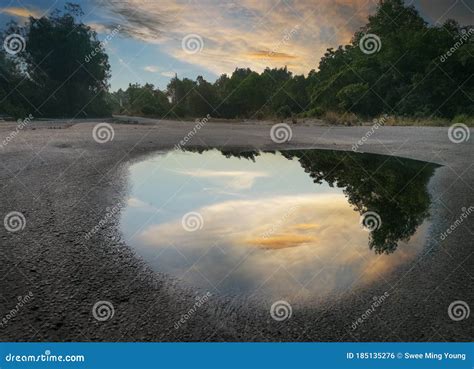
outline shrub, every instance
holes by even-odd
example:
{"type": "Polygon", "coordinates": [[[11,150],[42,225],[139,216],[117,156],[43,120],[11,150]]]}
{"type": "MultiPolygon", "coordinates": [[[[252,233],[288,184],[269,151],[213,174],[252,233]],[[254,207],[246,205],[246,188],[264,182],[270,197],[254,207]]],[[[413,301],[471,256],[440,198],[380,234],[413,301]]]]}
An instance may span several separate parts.
{"type": "Polygon", "coordinates": [[[329,124],[338,125],[345,125],[350,126],[354,125],[359,124],[359,120],[357,116],[353,113],[348,112],[344,113],[340,113],[332,111],[328,112],[327,111],[324,115],[323,120],[327,121],[329,124]]]}

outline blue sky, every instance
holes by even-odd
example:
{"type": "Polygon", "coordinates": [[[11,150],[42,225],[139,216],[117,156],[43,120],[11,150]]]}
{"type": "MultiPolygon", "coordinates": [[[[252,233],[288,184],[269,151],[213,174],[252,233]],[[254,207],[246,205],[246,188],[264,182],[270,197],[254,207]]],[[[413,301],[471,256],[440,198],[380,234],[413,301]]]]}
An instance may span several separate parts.
{"type": "MultiPolygon", "coordinates": [[[[221,73],[231,73],[237,67],[249,67],[260,72],[265,66],[280,67],[287,65],[290,70],[299,74],[317,68],[318,61],[328,47],[336,47],[349,41],[354,31],[364,24],[376,5],[377,0],[198,0],[83,0],[77,1],[85,12],[82,21],[95,29],[102,40],[116,28],[118,33],[106,44],[112,70],[111,89],[127,88],[129,83],[152,83],[163,89],[175,72],[180,77],[196,78],[199,74],[213,82],[221,73]]],[[[448,18],[453,18],[464,24],[474,23],[474,0],[406,0],[411,4],[415,5],[429,23],[442,22],[448,18]]],[[[65,0],[1,0],[0,11],[0,27],[12,19],[22,24],[30,14],[37,17],[64,6],[65,0]]]]}

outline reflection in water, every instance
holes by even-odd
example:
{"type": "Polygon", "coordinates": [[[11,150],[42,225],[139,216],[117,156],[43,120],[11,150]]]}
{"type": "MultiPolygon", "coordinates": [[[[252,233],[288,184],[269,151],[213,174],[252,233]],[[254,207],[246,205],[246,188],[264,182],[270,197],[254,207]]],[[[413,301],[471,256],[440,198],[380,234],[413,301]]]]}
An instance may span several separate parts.
{"type": "Polygon", "coordinates": [[[235,154],[213,150],[200,153],[184,152],[171,152],[134,165],[130,168],[132,189],[122,220],[122,228],[127,241],[158,271],[170,274],[198,287],[223,294],[264,295],[279,297],[295,294],[302,296],[340,292],[352,286],[369,283],[415,257],[420,250],[427,225],[422,223],[428,215],[429,199],[426,187],[435,167],[430,164],[382,156],[315,150],[235,154]],[[360,214],[368,210],[377,212],[382,220],[382,226],[370,233],[359,227],[360,214]],[[183,227],[183,215],[197,211],[199,224],[192,232],[183,227]]]}

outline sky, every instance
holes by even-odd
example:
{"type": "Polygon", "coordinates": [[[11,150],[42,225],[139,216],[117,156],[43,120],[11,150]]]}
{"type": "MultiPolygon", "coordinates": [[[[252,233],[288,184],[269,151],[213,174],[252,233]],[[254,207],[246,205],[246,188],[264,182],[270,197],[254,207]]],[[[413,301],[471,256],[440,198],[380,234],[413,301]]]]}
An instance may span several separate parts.
{"type": "MultiPolygon", "coordinates": [[[[126,88],[129,83],[151,83],[163,89],[174,75],[195,79],[199,74],[209,81],[214,81],[220,74],[233,72],[236,67],[247,67],[260,72],[266,67],[286,67],[296,74],[305,74],[317,68],[320,58],[328,48],[348,43],[354,32],[367,21],[367,17],[376,7],[378,0],[171,0],[76,0],[85,13],[81,20],[95,29],[100,40],[107,40],[105,47],[109,55],[112,72],[111,89],[126,88]]],[[[453,18],[462,24],[474,24],[474,0],[406,0],[407,4],[414,5],[429,23],[434,24],[453,18]]],[[[0,28],[12,19],[22,24],[31,15],[37,17],[47,14],[56,8],[63,9],[64,0],[0,0],[0,28]]]]}
{"type": "Polygon", "coordinates": [[[325,182],[315,184],[297,159],[287,159],[280,153],[261,153],[254,161],[232,157],[225,157],[218,149],[200,153],[175,151],[157,155],[130,167],[131,192],[121,219],[121,228],[126,241],[158,271],[167,273],[206,290],[249,295],[258,290],[259,297],[270,294],[274,299],[296,293],[301,297],[308,293],[321,296],[353,285],[354,281],[361,284],[373,282],[403,263],[411,261],[420,251],[422,243],[416,241],[425,237],[426,227],[422,226],[411,239],[411,245],[400,242],[396,253],[381,256],[369,248],[369,232],[360,227],[360,215],[348,201],[341,188],[330,186],[325,182]],[[314,277],[318,283],[311,283],[314,277]],[[339,250],[336,258],[335,247],[339,250]]]}

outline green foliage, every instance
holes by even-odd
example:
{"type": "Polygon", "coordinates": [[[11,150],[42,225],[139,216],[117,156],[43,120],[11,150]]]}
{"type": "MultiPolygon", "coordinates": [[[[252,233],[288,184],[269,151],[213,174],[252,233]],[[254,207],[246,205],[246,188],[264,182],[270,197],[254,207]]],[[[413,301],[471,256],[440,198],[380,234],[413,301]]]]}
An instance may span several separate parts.
{"type": "Polygon", "coordinates": [[[318,70],[312,70],[306,75],[294,75],[285,68],[266,68],[261,74],[246,68],[237,68],[231,75],[223,74],[212,84],[199,75],[196,80],[175,76],[163,91],[149,84],[130,84],[126,91],[107,92],[110,69],[104,47],[97,39],[95,32],[79,21],[81,11],[79,6],[67,4],[64,12],[57,11],[46,17],[38,18],[31,17],[22,28],[13,22],[3,34],[19,33],[26,38],[26,50],[13,57],[0,50],[0,112],[20,116],[31,113],[35,116],[94,116],[114,113],[176,118],[210,116],[214,117],[255,119],[301,117],[324,117],[333,124],[358,124],[359,120],[385,115],[400,117],[392,121],[407,125],[414,121],[423,124],[445,124],[454,119],[471,125],[474,114],[474,52],[473,26],[462,27],[452,19],[439,26],[428,25],[412,6],[406,6],[404,0],[382,0],[365,26],[355,33],[350,44],[328,49],[320,61],[318,70]],[[381,40],[375,53],[364,53],[359,44],[366,35],[375,35],[381,40]]]}
{"type": "Polygon", "coordinates": [[[402,124],[417,122],[421,124],[445,124],[455,116],[462,116],[464,121],[470,121],[465,117],[474,116],[474,81],[471,77],[474,73],[474,44],[468,36],[472,27],[462,27],[451,19],[441,26],[429,26],[412,6],[406,6],[403,0],[385,0],[380,2],[375,13],[369,17],[367,24],[355,33],[350,44],[328,49],[320,61],[318,71],[312,70],[307,77],[300,75],[295,76],[285,68],[273,69],[267,68],[260,74],[248,69],[236,69],[230,76],[222,75],[213,85],[200,77],[195,81],[174,78],[168,86],[166,93],[171,100],[173,113],[178,116],[211,116],[227,118],[287,118],[292,116],[323,117],[330,123],[351,125],[360,123],[357,115],[366,119],[386,114],[401,117],[396,121],[402,124]],[[381,40],[375,53],[364,53],[360,46],[361,38],[371,34],[375,35],[381,40]],[[447,54],[455,45],[456,50],[447,54]]]}
{"type": "Polygon", "coordinates": [[[27,42],[25,50],[13,56],[5,53],[2,47],[0,54],[0,66],[3,78],[0,94],[0,111],[16,116],[31,113],[34,117],[70,116],[77,117],[110,115],[111,111],[106,101],[107,82],[110,76],[110,68],[107,55],[102,44],[98,40],[94,31],[79,20],[82,15],[79,5],[67,4],[63,12],[56,10],[50,15],[39,18],[29,17],[24,27],[12,22],[3,33],[4,37],[11,34],[21,34],[27,42]]]}
{"type": "Polygon", "coordinates": [[[343,188],[348,200],[361,215],[368,211],[375,212],[381,217],[381,226],[370,233],[369,247],[377,253],[391,253],[395,251],[399,241],[407,241],[415,232],[418,227],[429,215],[430,196],[427,189],[428,183],[437,166],[406,159],[401,161],[397,158],[388,158],[382,155],[353,153],[325,150],[286,151],[281,153],[289,159],[297,159],[305,170],[313,179],[315,183],[328,182],[330,186],[343,188]]]}
{"type": "Polygon", "coordinates": [[[374,116],[386,113],[419,118],[426,117],[452,117],[457,114],[466,113],[470,114],[474,108],[474,84],[471,77],[474,71],[474,44],[467,38],[459,43],[459,48],[444,61],[443,57],[471,27],[462,27],[452,20],[448,21],[442,26],[428,26],[413,7],[406,6],[402,0],[386,0],[380,2],[376,13],[370,17],[367,25],[354,35],[351,45],[342,46],[335,50],[329,49],[319,64],[319,71],[314,74],[315,84],[312,94],[312,106],[334,111],[355,113],[364,116],[374,116]],[[359,46],[360,39],[367,34],[375,34],[381,39],[380,51],[372,54],[365,54],[359,46]]]}

